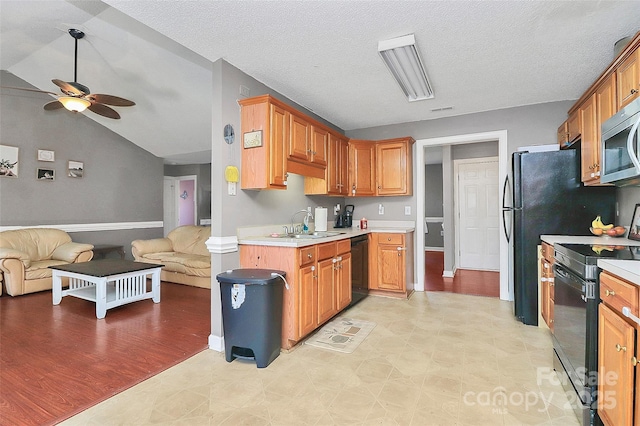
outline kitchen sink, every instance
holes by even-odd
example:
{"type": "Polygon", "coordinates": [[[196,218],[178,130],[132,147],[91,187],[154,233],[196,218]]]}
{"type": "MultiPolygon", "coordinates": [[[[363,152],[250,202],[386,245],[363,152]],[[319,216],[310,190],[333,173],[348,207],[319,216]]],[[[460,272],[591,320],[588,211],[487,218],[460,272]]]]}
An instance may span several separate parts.
{"type": "Polygon", "coordinates": [[[307,234],[283,234],[271,235],[271,237],[276,238],[284,238],[305,239],[314,239],[330,237],[338,235],[345,234],[345,232],[333,231],[320,231],[307,234]]]}

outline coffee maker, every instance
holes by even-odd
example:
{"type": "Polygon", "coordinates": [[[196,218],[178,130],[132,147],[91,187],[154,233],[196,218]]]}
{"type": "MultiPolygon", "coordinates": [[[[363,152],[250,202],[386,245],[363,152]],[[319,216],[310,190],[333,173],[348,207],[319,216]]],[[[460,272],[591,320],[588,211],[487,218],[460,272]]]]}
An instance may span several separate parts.
{"type": "Polygon", "coordinates": [[[354,205],[345,205],[344,209],[336,218],[334,228],[348,228],[352,227],[352,223],[354,210],[354,205]]]}

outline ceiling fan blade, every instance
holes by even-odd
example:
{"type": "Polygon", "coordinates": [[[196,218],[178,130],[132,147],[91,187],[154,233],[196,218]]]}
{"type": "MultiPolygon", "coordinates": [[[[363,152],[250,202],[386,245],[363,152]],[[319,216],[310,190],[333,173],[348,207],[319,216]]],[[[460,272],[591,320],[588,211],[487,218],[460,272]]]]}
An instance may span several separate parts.
{"type": "Polygon", "coordinates": [[[55,100],[44,105],[44,110],[50,111],[55,110],[62,108],[63,108],[63,104],[57,100],[55,100]]]}
{"type": "Polygon", "coordinates": [[[6,86],[0,86],[1,88],[14,89],[18,90],[29,91],[33,92],[50,94],[56,96],[58,96],[58,94],[53,92],[46,91],[35,89],[25,88],[6,86]]]}
{"type": "Polygon", "coordinates": [[[92,94],[85,97],[92,101],[104,104],[116,106],[134,106],[135,102],[119,97],[111,95],[101,94],[92,94]]]}
{"type": "Polygon", "coordinates": [[[116,119],[120,119],[118,112],[108,106],[97,103],[93,103],[87,108],[96,114],[104,116],[108,118],[116,119]]]}
{"type": "Polygon", "coordinates": [[[78,83],[72,82],[65,82],[61,80],[57,79],[53,79],[52,82],[58,86],[65,94],[70,95],[78,95],[83,96],[90,93],[88,88],[78,83]]]}

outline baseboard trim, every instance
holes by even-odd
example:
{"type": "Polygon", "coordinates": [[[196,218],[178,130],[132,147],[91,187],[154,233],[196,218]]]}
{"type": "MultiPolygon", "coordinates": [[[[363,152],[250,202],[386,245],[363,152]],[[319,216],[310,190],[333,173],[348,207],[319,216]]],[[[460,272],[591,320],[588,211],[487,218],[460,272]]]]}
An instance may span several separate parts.
{"type": "Polygon", "coordinates": [[[208,340],[209,349],[219,352],[224,352],[224,337],[215,336],[213,335],[209,335],[208,340]]]}
{"type": "Polygon", "coordinates": [[[442,275],[443,277],[448,278],[454,278],[455,273],[452,271],[445,270],[442,275]]]}
{"type": "Polygon", "coordinates": [[[145,221],[141,222],[127,222],[105,223],[70,224],[52,224],[42,225],[20,226],[0,226],[0,232],[3,231],[15,230],[31,228],[53,228],[62,230],[69,233],[78,232],[110,231],[119,230],[143,229],[156,228],[163,228],[163,221],[145,221]]]}

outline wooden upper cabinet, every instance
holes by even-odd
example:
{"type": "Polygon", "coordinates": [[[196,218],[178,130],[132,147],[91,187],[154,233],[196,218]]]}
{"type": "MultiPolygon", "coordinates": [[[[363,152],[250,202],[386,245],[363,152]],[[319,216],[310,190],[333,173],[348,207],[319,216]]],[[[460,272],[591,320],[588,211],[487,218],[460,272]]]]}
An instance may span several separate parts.
{"type": "Polygon", "coordinates": [[[311,126],[305,119],[296,114],[290,114],[290,136],[288,150],[287,154],[289,159],[299,159],[304,161],[308,161],[310,156],[310,136],[311,126]]]}
{"type": "Polygon", "coordinates": [[[330,132],[328,143],[327,174],[327,190],[328,194],[346,196],[348,193],[348,141],[330,132]]]}
{"type": "Polygon", "coordinates": [[[569,143],[568,137],[569,137],[568,129],[568,125],[567,121],[565,121],[558,127],[557,134],[557,140],[561,150],[562,149],[568,147],[569,143]]]}
{"type": "Polygon", "coordinates": [[[582,182],[589,182],[598,178],[594,169],[596,160],[595,155],[595,147],[597,143],[598,134],[596,120],[596,96],[594,94],[581,105],[579,109],[582,124],[581,149],[581,178],[582,182]]]}
{"type": "Polygon", "coordinates": [[[581,119],[580,115],[578,111],[577,111],[570,115],[567,121],[568,140],[570,144],[575,141],[580,137],[581,133],[581,119]]]}
{"type": "Polygon", "coordinates": [[[618,66],[615,73],[617,80],[617,106],[618,110],[622,108],[635,99],[638,98],[640,89],[640,50],[636,50],[633,54],[628,57],[625,61],[618,66]]]}
{"type": "Polygon", "coordinates": [[[261,139],[259,143],[254,146],[248,147],[243,146],[242,153],[241,189],[286,189],[286,164],[284,147],[288,144],[289,130],[289,113],[284,108],[271,103],[268,95],[254,98],[240,100],[241,110],[241,132],[243,136],[248,133],[260,131],[261,139]]]}
{"type": "Polygon", "coordinates": [[[376,194],[380,196],[391,195],[411,195],[413,178],[412,169],[412,146],[415,141],[410,138],[393,139],[384,141],[378,141],[376,144],[376,179],[377,183],[376,194]]]}
{"type": "Polygon", "coordinates": [[[326,130],[317,126],[312,126],[311,135],[311,143],[310,160],[311,162],[320,166],[327,166],[327,151],[329,135],[329,132],[326,130]]]}
{"type": "Polygon", "coordinates": [[[349,161],[348,165],[349,181],[348,188],[349,196],[372,196],[376,195],[376,181],[375,177],[376,167],[376,145],[374,141],[356,140],[349,140],[349,161]]]}

